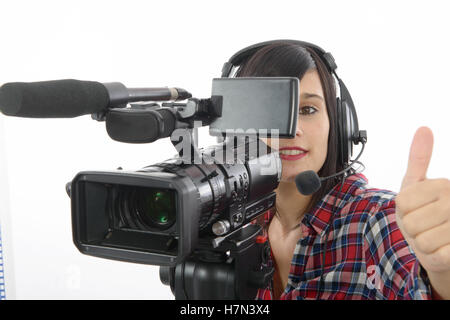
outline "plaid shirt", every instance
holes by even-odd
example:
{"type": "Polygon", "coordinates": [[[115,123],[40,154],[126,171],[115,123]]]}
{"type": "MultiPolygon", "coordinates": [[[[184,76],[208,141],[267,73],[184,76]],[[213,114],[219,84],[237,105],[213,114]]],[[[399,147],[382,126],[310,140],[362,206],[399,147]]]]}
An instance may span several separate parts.
{"type": "MultiPolygon", "coordinates": [[[[346,177],[340,194],[341,182],[337,185],[309,212],[305,214],[301,224],[302,235],[295,247],[287,285],[280,299],[432,299],[431,287],[425,271],[420,265],[412,250],[402,235],[395,219],[395,193],[386,190],[371,188],[367,185],[368,179],[361,173],[346,177]],[[331,222],[328,238],[322,290],[318,291],[321,280],[324,243],[328,231],[327,226],[331,222]],[[333,211],[334,198],[337,197],[336,206],[333,211]]],[[[258,290],[256,299],[272,299],[272,281],[267,288],[258,290]]],[[[265,233],[274,214],[274,210],[268,210],[264,217],[265,233]]],[[[273,265],[272,253],[267,265],[273,265]]]]}

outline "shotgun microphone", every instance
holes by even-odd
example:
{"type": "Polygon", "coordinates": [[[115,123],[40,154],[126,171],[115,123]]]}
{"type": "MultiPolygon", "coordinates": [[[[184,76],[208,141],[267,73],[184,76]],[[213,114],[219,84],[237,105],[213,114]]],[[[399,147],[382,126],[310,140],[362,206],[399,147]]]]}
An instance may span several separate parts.
{"type": "Polygon", "coordinates": [[[190,93],[183,89],[163,87],[159,88],[126,88],[123,84],[116,82],[106,83],[67,79],[27,83],[21,82],[6,83],[0,88],[0,111],[4,114],[10,116],[37,118],[69,118],[102,112],[109,108],[124,108],[129,102],[150,101],[183,100],[191,97],[190,93]]]}

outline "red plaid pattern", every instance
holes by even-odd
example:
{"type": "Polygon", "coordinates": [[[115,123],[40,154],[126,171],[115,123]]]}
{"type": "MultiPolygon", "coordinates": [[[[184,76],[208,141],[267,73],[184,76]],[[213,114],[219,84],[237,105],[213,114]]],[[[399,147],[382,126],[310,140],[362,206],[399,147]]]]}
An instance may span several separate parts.
{"type": "MultiPolygon", "coordinates": [[[[305,214],[301,224],[303,234],[295,248],[288,279],[288,283],[280,299],[431,299],[431,287],[425,271],[420,265],[413,252],[401,234],[395,219],[395,193],[387,190],[372,188],[367,185],[368,180],[362,173],[347,176],[340,192],[341,182],[337,185],[309,212],[305,214]],[[329,232],[325,260],[322,288],[320,291],[324,245],[327,232],[329,232]],[[336,207],[332,207],[337,196],[336,207]]],[[[273,299],[272,289],[273,282],[267,288],[258,290],[256,299],[273,299]]],[[[266,211],[263,224],[266,230],[274,214],[274,210],[266,211]]],[[[268,265],[273,265],[273,257],[268,261],[268,265]]]]}

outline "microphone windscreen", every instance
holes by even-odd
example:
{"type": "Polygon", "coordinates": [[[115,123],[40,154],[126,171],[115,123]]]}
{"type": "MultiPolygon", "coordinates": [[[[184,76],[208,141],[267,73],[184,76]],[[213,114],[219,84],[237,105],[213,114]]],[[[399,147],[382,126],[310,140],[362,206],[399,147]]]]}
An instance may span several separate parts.
{"type": "Polygon", "coordinates": [[[310,195],[314,193],[320,189],[321,185],[321,181],[316,172],[312,171],[313,170],[310,170],[299,173],[295,178],[295,180],[296,186],[299,192],[304,195],[310,195]]]}
{"type": "Polygon", "coordinates": [[[24,83],[25,82],[6,83],[0,89],[0,111],[4,114],[10,116],[37,118],[69,118],[99,112],[107,108],[109,103],[109,95],[104,85],[98,82],[67,79],[65,80],[60,80],[24,83]]]}

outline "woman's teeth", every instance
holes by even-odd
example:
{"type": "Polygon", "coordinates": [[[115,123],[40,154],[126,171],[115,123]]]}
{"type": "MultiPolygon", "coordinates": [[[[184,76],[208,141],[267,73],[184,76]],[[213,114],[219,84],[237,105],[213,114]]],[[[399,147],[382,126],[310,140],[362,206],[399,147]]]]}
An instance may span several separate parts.
{"type": "Polygon", "coordinates": [[[280,150],[279,153],[285,155],[296,155],[305,153],[304,151],[298,150],[280,150]]]}

